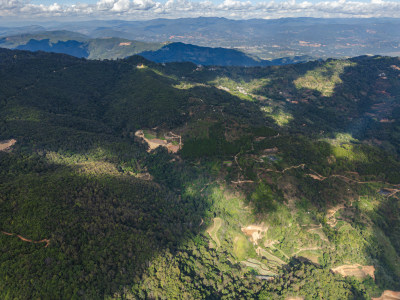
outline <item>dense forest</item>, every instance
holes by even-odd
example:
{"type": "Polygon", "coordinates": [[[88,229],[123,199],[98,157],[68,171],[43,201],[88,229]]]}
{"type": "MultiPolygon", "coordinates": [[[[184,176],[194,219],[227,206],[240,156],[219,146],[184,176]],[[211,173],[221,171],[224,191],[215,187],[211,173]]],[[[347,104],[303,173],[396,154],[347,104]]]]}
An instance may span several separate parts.
{"type": "Polygon", "coordinates": [[[400,133],[400,62],[398,58],[365,56],[344,60],[330,60],[275,67],[200,67],[190,63],[156,64],[136,55],[122,60],[89,60],[58,54],[0,49],[0,299],[284,299],[297,296],[306,299],[368,299],[379,296],[385,290],[400,290],[400,133]]]}

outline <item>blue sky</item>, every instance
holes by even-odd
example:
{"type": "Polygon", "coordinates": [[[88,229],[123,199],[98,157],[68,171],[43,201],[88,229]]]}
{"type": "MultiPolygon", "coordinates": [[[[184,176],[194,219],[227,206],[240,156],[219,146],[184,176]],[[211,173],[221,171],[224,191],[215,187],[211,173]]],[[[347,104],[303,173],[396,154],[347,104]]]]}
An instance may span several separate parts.
{"type": "Polygon", "coordinates": [[[62,20],[69,19],[114,19],[139,20],[157,18],[171,18],[208,16],[225,17],[235,19],[262,18],[266,19],[288,17],[359,17],[363,18],[374,17],[391,17],[400,18],[400,0],[275,0],[143,0],[0,0],[0,21],[9,20],[16,21],[33,20],[42,21],[58,19],[62,20]]]}

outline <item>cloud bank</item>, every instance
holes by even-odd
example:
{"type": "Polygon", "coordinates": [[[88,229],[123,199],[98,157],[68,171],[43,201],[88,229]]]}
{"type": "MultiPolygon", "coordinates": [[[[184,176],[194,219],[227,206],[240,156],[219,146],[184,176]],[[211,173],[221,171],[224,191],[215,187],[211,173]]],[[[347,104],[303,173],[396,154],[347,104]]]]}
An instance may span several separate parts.
{"type": "Polygon", "coordinates": [[[249,1],[225,0],[221,3],[215,3],[208,1],[169,0],[164,3],[151,0],[100,0],[94,4],[79,3],[68,5],[54,3],[50,5],[36,4],[23,0],[0,0],[0,17],[5,18],[38,19],[60,17],[70,18],[77,17],[90,19],[97,18],[104,18],[135,19],[170,18],[208,16],[226,17],[236,19],[263,18],[267,19],[285,17],[386,17],[400,18],[400,2],[377,0],[371,0],[371,2],[350,1],[342,0],[324,1],[313,3],[306,1],[297,2],[293,0],[281,2],[270,1],[253,3],[249,1]]]}

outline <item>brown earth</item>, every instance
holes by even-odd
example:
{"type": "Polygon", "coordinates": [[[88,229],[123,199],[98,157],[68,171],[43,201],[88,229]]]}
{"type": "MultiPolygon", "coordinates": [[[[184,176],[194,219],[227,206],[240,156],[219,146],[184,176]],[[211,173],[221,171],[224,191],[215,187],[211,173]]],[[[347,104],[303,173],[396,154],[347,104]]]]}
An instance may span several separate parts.
{"type": "MultiPolygon", "coordinates": [[[[322,181],[329,178],[337,178],[347,183],[351,183],[351,182],[359,184],[379,183],[388,184],[390,185],[391,184],[383,181],[375,180],[377,181],[361,181],[357,179],[351,178],[348,177],[343,175],[337,174],[330,175],[329,177],[325,177],[318,173],[312,169],[308,167],[307,166],[308,169],[314,173],[315,174],[305,174],[310,177],[311,177],[316,180],[322,181]]],[[[347,173],[355,175],[355,177],[359,177],[359,174],[356,172],[345,172],[347,173]]]]}
{"type": "Polygon", "coordinates": [[[46,243],[45,248],[49,246],[50,242],[50,240],[49,239],[45,239],[38,241],[34,241],[30,239],[28,239],[20,235],[7,232],[3,231],[1,231],[2,234],[10,236],[15,236],[22,240],[23,241],[33,243],[46,243]]]}
{"type": "Polygon", "coordinates": [[[161,146],[167,148],[168,151],[172,153],[176,153],[179,151],[180,147],[181,146],[175,145],[165,140],[157,139],[147,139],[144,135],[143,130],[139,130],[135,132],[135,136],[142,139],[148,144],[149,148],[148,152],[157,148],[161,146]]]}
{"type": "Polygon", "coordinates": [[[396,66],[397,65],[392,65],[391,67],[392,69],[400,71],[400,67],[396,66]]]}
{"type": "Polygon", "coordinates": [[[264,223],[259,224],[261,225],[250,225],[246,227],[241,228],[242,231],[245,235],[250,236],[250,240],[255,244],[258,244],[258,240],[262,239],[262,238],[267,231],[268,229],[269,228],[264,226],[264,223]]]}
{"type": "Polygon", "coordinates": [[[380,297],[376,298],[372,298],[372,300],[400,300],[400,292],[391,291],[389,290],[385,290],[380,297]]]}
{"type": "Polygon", "coordinates": [[[353,276],[359,279],[363,279],[369,276],[375,279],[375,275],[374,274],[375,270],[374,266],[362,266],[358,264],[353,264],[355,265],[344,265],[336,267],[331,269],[332,272],[339,274],[345,277],[349,276],[353,276]]]}
{"type": "Polygon", "coordinates": [[[320,175],[312,174],[305,174],[308,176],[316,180],[321,181],[325,180],[327,178],[320,175]]]}
{"type": "Polygon", "coordinates": [[[177,153],[179,151],[180,147],[178,145],[168,144],[167,147],[168,151],[173,153],[177,153]]]}
{"type": "Polygon", "coordinates": [[[18,141],[14,139],[12,139],[10,140],[0,141],[0,151],[7,151],[11,150],[11,147],[18,141]]]}

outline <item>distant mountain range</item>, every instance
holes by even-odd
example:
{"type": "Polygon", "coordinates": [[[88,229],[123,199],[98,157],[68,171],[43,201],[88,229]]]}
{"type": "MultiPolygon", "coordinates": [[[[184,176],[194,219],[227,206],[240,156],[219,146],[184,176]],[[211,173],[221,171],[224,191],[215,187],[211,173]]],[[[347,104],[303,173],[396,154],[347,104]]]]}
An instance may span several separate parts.
{"type": "Polygon", "coordinates": [[[98,38],[113,37],[131,40],[160,43],[171,42],[180,42],[202,46],[213,47],[235,48],[249,54],[268,60],[277,58],[307,55],[318,58],[337,57],[346,57],[371,54],[400,55],[400,19],[380,18],[348,19],[287,18],[271,20],[258,19],[242,20],[232,20],[224,18],[183,18],[181,19],[159,19],[143,21],[126,21],[116,20],[102,21],[98,20],[81,22],[57,23],[50,23],[14,28],[0,27],[0,36],[9,36],[24,33],[36,33],[42,31],[67,30],[77,32],[93,39],[98,38]]]}
{"type": "MultiPolygon", "coordinates": [[[[243,52],[247,57],[240,53],[229,53],[227,58],[232,60],[236,66],[238,60],[241,65],[266,65],[260,61],[287,58],[289,62],[295,57],[331,58],[352,57],[362,55],[378,55],[400,56],[400,19],[381,18],[353,19],[288,18],[272,20],[253,19],[247,20],[233,20],[222,18],[183,18],[181,19],[159,19],[144,21],[98,20],[81,22],[49,23],[20,27],[0,27],[0,47],[24,49],[41,49],[47,51],[60,52],[92,59],[104,59],[121,58],[147,51],[156,51],[170,43],[183,43],[205,47],[234,49],[243,52]],[[31,39],[41,41],[40,45],[34,41],[30,42],[31,39]],[[71,43],[66,41],[76,41],[82,44],[71,43]]],[[[152,59],[177,59],[170,53],[164,47],[163,52],[151,53],[152,59]]],[[[189,60],[198,63],[210,56],[201,50],[201,57],[189,60]]],[[[199,49],[189,49],[199,55],[199,49]]],[[[178,61],[188,58],[178,56],[178,61]]]]}
{"type": "Polygon", "coordinates": [[[289,57],[272,60],[272,61],[259,59],[258,57],[248,55],[235,49],[203,47],[194,45],[177,42],[164,45],[160,43],[149,43],[129,40],[121,38],[95,38],[93,39],[79,33],[66,31],[50,31],[30,34],[23,34],[7,37],[0,39],[0,46],[11,49],[60,53],[66,54],[81,58],[98,59],[112,59],[123,58],[137,54],[142,56],[150,60],[161,63],[172,62],[192,62],[196,64],[207,65],[230,66],[257,66],[280,65],[308,61],[312,57],[305,56],[289,57]]]}

